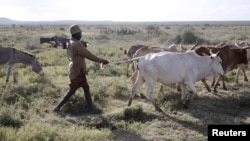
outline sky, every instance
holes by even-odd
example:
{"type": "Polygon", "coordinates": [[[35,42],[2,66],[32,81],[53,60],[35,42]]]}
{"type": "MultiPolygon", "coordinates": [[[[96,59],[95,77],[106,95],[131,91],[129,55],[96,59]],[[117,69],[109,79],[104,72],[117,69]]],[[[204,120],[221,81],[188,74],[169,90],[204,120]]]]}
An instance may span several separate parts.
{"type": "Polygon", "coordinates": [[[46,21],[69,20],[96,21],[160,21],[227,21],[250,20],[250,0],[0,0],[0,17],[10,18],[14,20],[29,21],[46,21]]]}

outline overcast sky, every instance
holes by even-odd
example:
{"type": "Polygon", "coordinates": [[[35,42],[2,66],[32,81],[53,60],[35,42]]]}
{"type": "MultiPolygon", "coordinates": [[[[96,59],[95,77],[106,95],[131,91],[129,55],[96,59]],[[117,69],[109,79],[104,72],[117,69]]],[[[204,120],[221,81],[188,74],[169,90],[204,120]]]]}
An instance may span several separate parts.
{"type": "Polygon", "coordinates": [[[43,21],[66,20],[75,20],[98,21],[106,20],[107,21],[203,21],[246,20],[250,20],[250,0],[0,0],[0,17],[6,17],[14,20],[33,21],[43,21]]]}

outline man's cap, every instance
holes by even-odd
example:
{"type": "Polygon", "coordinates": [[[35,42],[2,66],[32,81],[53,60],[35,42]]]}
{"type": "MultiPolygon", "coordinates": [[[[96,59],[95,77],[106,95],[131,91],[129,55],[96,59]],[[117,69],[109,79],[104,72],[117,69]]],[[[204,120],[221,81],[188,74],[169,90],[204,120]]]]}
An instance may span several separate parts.
{"type": "Polygon", "coordinates": [[[82,31],[78,25],[71,25],[70,28],[70,33],[73,34],[77,33],[82,32],[82,31]]]}

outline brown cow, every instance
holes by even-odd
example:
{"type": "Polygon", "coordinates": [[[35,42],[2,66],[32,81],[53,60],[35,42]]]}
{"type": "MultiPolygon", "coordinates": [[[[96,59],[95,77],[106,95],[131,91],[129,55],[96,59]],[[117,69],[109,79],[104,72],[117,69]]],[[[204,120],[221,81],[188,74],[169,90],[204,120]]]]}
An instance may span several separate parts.
{"type": "MultiPolygon", "coordinates": [[[[143,47],[146,47],[146,45],[135,45],[133,46],[132,46],[126,50],[125,49],[124,53],[127,57],[128,60],[133,58],[134,53],[139,49],[143,47]]],[[[128,76],[128,69],[130,61],[129,63],[128,61],[127,66],[127,78],[128,76]]],[[[134,71],[133,65],[132,67],[133,71],[134,71]]]]}
{"type": "MultiPolygon", "coordinates": [[[[246,67],[248,67],[244,64],[240,64],[239,66],[238,64],[237,72],[235,78],[235,82],[238,83],[239,83],[238,81],[238,77],[241,70],[242,71],[244,76],[244,81],[248,81],[248,79],[245,72],[246,71],[246,67]]],[[[243,42],[239,43],[235,43],[235,46],[238,48],[248,48],[250,45],[249,46],[248,42],[243,42]]],[[[249,62],[250,60],[250,49],[247,49],[247,58],[249,62]]]]}
{"type": "MultiPolygon", "coordinates": [[[[230,46],[226,45],[220,48],[210,47],[200,47],[194,51],[198,54],[201,55],[208,54],[206,55],[210,55],[209,51],[211,48],[213,53],[220,51],[218,55],[219,55],[222,60],[222,66],[225,73],[228,71],[232,70],[234,68],[239,64],[248,64],[247,55],[246,57],[247,52],[246,49],[240,48],[242,49],[236,48],[231,48],[230,46]]],[[[220,79],[222,79],[223,83],[223,89],[226,90],[227,90],[224,80],[224,75],[220,75],[217,80],[218,81],[213,80],[212,86],[214,87],[214,91],[217,92],[217,86],[220,79]]],[[[208,91],[211,91],[206,82],[205,77],[202,81],[206,87],[208,91]]]]}

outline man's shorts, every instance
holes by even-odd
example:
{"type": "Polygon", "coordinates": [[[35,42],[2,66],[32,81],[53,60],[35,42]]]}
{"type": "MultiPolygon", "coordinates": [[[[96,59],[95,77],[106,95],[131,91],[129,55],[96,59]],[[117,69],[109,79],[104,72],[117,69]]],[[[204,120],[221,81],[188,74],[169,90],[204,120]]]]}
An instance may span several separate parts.
{"type": "Polygon", "coordinates": [[[71,80],[70,79],[70,84],[69,85],[71,90],[76,91],[78,88],[83,87],[88,87],[87,78],[86,80],[86,75],[84,73],[80,73],[77,77],[71,80]]]}

